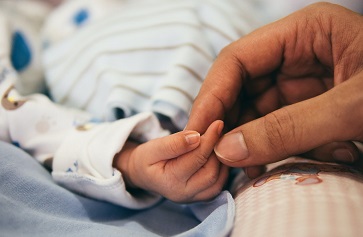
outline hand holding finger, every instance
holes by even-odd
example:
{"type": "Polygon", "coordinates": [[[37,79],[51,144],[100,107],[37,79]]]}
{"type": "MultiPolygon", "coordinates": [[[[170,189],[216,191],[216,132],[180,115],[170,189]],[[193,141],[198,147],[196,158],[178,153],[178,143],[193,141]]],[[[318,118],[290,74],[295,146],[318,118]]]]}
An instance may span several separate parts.
{"type": "Polygon", "coordinates": [[[137,187],[146,190],[158,193],[169,199],[179,202],[186,202],[194,200],[196,195],[208,188],[211,190],[203,196],[213,197],[219,192],[227,176],[226,167],[222,169],[219,161],[214,157],[210,157],[213,152],[214,147],[220,136],[223,126],[223,121],[216,121],[207,129],[206,133],[201,136],[197,132],[189,131],[185,131],[161,138],[150,141],[139,146],[135,149],[132,155],[129,170],[134,171],[129,173],[131,177],[131,183],[137,187]],[[202,169],[207,176],[198,181],[193,178],[193,184],[189,184],[189,180],[202,169]],[[216,178],[212,180],[206,180],[212,177],[216,178]],[[221,169],[224,172],[220,173],[221,169]]]}
{"type": "Polygon", "coordinates": [[[207,129],[206,133],[201,136],[200,146],[194,150],[171,161],[166,165],[173,170],[175,177],[186,182],[197,172],[209,162],[209,158],[213,152],[214,147],[220,137],[223,127],[223,121],[216,121],[207,129]]]}
{"type": "Polygon", "coordinates": [[[363,72],[356,75],[352,78],[329,91],[312,99],[285,107],[263,117],[241,126],[235,129],[223,137],[215,147],[215,151],[220,160],[224,163],[231,166],[245,167],[266,164],[281,160],[293,155],[301,154],[317,147],[336,141],[342,141],[354,140],[361,141],[363,138],[363,129],[360,122],[363,118],[363,110],[359,109],[363,101],[363,94],[360,92],[363,87],[363,72]]]}

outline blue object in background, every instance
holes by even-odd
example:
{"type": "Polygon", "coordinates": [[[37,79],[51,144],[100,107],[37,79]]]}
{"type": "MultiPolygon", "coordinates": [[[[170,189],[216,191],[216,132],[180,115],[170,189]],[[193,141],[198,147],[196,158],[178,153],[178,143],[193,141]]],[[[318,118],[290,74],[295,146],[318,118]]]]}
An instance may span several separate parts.
{"type": "Polygon", "coordinates": [[[80,10],[74,15],[73,20],[74,24],[78,26],[82,25],[89,17],[89,13],[87,9],[82,9],[80,10]]]}
{"type": "Polygon", "coordinates": [[[15,31],[13,34],[12,39],[11,60],[12,64],[16,71],[21,71],[28,67],[31,62],[32,58],[32,55],[30,47],[24,35],[21,31],[15,31]]]}

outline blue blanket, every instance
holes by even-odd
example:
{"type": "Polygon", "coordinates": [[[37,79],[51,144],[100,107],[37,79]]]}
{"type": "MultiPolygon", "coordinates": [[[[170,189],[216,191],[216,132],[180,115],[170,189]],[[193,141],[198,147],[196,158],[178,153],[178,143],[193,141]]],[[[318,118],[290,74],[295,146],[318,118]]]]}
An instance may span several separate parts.
{"type": "Polygon", "coordinates": [[[49,172],[29,155],[12,145],[0,142],[0,236],[65,236],[69,237],[74,236],[174,236],[226,236],[232,228],[234,218],[235,208],[233,199],[227,191],[223,192],[212,201],[204,203],[197,203],[186,205],[176,204],[166,200],[155,206],[146,210],[137,211],[124,208],[78,195],[59,186],[53,181],[49,172]]]}

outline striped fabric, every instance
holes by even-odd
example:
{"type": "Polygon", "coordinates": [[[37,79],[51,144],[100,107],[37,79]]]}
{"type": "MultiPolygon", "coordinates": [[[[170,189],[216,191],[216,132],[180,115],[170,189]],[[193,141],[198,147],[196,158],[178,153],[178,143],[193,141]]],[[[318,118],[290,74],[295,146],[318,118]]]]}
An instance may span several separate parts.
{"type": "Polygon", "coordinates": [[[232,237],[247,236],[287,236],[302,237],[327,236],[332,237],[337,236],[362,236],[363,212],[363,175],[348,167],[335,164],[326,164],[303,160],[296,160],[292,159],[287,164],[271,171],[258,180],[254,180],[239,188],[235,197],[236,205],[236,217],[232,237]]]}
{"type": "Polygon", "coordinates": [[[44,60],[47,82],[54,100],[60,103],[89,111],[101,119],[112,120],[118,118],[116,111],[120,110],[125,117],[145,111],[152,111],[169,117],[179,129],[183,129],[187,121],[189,111],[211,64],[220,50],[226,45],[249,32],[259,24],[254,19],[252,8],[245,3],[231,0],[225,1],[214,0],[182,1],[149,0],[139,1],[85,1],[70,1],[62,7],[54,12],[45,28],[45,44],[50,46],[45,50],[44,60]],[[77,23],[70,21],[76,17],[77,23]]]}

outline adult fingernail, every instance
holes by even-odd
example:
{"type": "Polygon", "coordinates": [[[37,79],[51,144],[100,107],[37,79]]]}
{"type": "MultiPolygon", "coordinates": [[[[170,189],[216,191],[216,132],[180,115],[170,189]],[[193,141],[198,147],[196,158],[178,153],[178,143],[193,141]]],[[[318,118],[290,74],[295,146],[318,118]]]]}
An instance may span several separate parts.
{"type": "Polygon", "coordinates": [[[198,132],[192,131],[190,131],[185,134],[185,138],[188,144],[191,145],[192,145],[199,142],[200,140],[200,134],[198,132]]]}
{"type": "Polygon", "coordinates": [[[223,136],[214,149],[215,152],[218,157],[227,161],[234,162],[242,160],[247,158],[249,154],[244,138],[243,134],[241,132],[238,132],[234,133],[223,136]]]}
{"type": "Polygon", "coordinates": [[[346,162],[354,162],[354,159],[355,161],[353,154],[347,149],[342,148],[335,150],[332,154],[333,158],[337,161],[346,162]]]}

